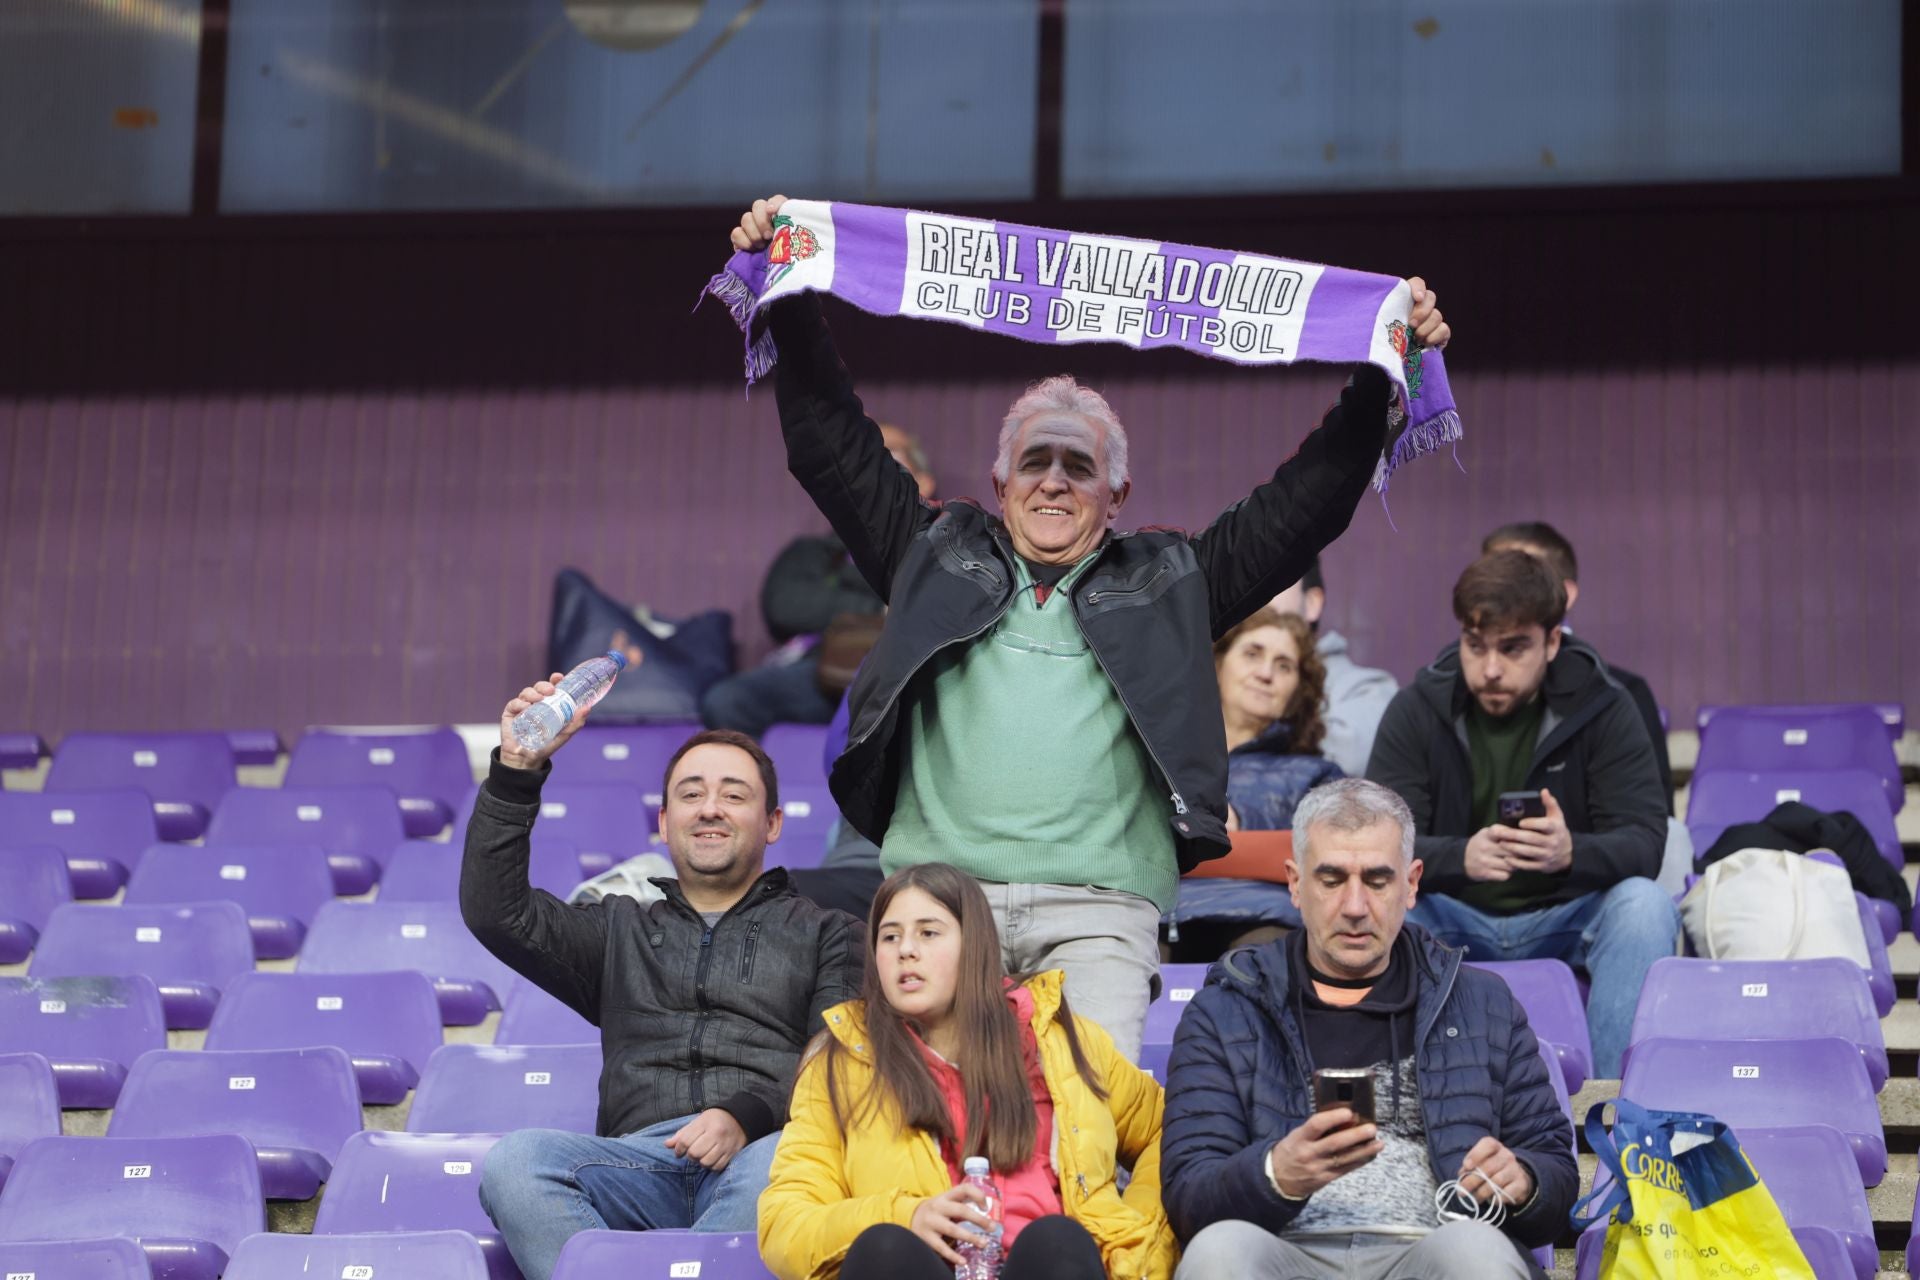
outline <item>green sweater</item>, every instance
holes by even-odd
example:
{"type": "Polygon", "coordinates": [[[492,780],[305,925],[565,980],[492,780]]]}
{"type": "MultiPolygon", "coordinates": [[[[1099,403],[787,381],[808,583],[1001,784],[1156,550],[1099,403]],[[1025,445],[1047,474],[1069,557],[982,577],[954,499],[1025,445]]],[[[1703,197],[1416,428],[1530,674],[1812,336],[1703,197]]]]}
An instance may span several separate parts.
{"type": "MultiPolygon", "coordinates": [[[[1498,798],[1502,792],[1524,790],[1545,711],[1545,696],[1536,695],[1529,703],[1500,719],[1485,714],[1471,698],[1465,720],[1472,774],[1474,818],[1478,829],[1499,823],[1498,798]]],[[[1460,900],[1488,913],[1506,915],[1534,908],[1562,878],[1537,871],[1514,871],[1506,881],[1474,881],[1458,894],[1460,900]]]]}
{"type": "Polygon", "coordinates": [[[975,641],[936,654],[916,680],[904,712],[906,749],[895,809],[883,842],[882,868],[889,873],[911,865],[944,860],[985,881],[1098,886],[1139,894],[1167,911],[1176,898],[1178,872],[1163,780],[1113,686],[1081,634],[1071,608],[1072,590],[1093,559],[1092,554],[1076,564],[1041,607],[1035,605],[1032,574],[1019,562],[1016,599],[992,630],[975,641]]]}

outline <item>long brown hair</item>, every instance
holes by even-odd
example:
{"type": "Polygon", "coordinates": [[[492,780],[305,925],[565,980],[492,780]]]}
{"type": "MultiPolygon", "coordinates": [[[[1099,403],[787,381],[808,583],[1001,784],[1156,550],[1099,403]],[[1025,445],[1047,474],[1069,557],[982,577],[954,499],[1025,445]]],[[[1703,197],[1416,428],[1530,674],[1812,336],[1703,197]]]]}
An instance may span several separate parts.
{"type": "Polygon", "coordinates": [[[1250,631],[1264,627],[1280,628],[1293,638],[1297,652],[1298,685],[1278,721],[1286,723],[1289,729],[1288,754],[1318,755],[1327,731],[1322,711],[1325,697],[1326,668],[1317,651],[1317,639],[1309,623],[1298,614],[1280,612],[1264,606],[1216,640],[1213,649],[1216,670],[1241,637],[1250,631]]]}
{"type": "MultiPolygon", "coordinates": [[[[860,1099],[847,1099],[844,1056],[850,1052],[836,1037],[823,1032],[828,1096],[836,1122],[844,1131],[872,1120],[897,1119],[902,1125],[928,1131],[962,1158],[985,1154],[993,1168],[1005,1172],[1022,1167],[1034,1154],[1038,1125],[1023,1057],[1021,1027],[1005,996],[1005,974],[997,931],[986,895],[971,877],[944,862],[908,867],[887,878],[876,893],[870,913],[863,993],[867,1044],[874,1066],[873,1087],[860,1099]],[[916,887],[938,901],[959,923],[961,943],[953,1012],[965,1052],[959,1066],[968,1130],[957,1135],[949,1110],[922,1053],[913,1026],[888,1003],[875,959],[881,923],[898,893],[916,887]]],[[[1076,1070],[1097,1096],[1108,1096],[1085,1056],[1063,994],[1055,1020],[1065,1032],[1076,1070]]]]}

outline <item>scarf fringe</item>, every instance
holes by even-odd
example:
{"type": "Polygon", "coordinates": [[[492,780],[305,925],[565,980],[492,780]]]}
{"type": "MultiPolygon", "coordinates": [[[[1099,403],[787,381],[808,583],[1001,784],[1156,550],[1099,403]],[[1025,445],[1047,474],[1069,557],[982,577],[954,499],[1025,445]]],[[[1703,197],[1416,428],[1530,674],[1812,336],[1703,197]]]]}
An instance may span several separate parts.
{"type": "Polygon", "coordinates": [[[746,282],[730,270],[724,269],[711,277],[703,289],[695,309],[709,296],[716,298],[725,306],[737,327],[744,333],[749,330],[753,312],[758,300],[746,282]]]}
{"type": "Polygon", "coordinates": [[[748,337],[745,354],[745,378],[749,394],[753,384],[771,372],[777,362],[777,347],[764,325],[756,336],[753,331],[755,312],[759,300],[747,283],[731,270],[724,269],[709,279],[696,302],[695,311],[710,295],[724,305],[735,324],[748,337]]]}
{"type": "Polygon", "coordinates": [[[1392,473],[1406,463],[1453,445],[1463,438],[1463,425],[1457,410],[1448,409],[1424,421],[1407,426],[1396,439],[1390,452],[1382,456],[1377,465],[1372,484],[1373,490],[1384,497],[1392,473]]]}

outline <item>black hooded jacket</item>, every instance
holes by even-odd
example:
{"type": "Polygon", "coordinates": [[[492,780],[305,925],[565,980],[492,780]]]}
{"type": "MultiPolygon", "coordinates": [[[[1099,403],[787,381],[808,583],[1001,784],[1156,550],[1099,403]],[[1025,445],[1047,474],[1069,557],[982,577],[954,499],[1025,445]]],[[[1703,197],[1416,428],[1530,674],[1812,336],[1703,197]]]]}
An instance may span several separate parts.
{"type": "MultiPolygon", "coordinates": [[[[1603,891],[1631,877],[1655,878],[1660,869],[1665,843],[1666,805],[1652,746],[1638,710],[1593,649],[1569,635],[1548,669],[1542,694],[1547,704],[1525,786],[1550,789],[1563,811],[1573,842],[1572,863],[1539,907],[1603,891]]],[[[1425,864],[1420,888],[1428,893],[1455,894],[1467,886],[1464,849],[1477,828],[1473,810],[1473,779],[1465,725],[1470,694],[1461,674],[1457,641],[1396,695],[1381,722],[1367,772],[1368,778],[1392,789],[1409,804],[1416,826],[1416,854],[1425,864]]]]}

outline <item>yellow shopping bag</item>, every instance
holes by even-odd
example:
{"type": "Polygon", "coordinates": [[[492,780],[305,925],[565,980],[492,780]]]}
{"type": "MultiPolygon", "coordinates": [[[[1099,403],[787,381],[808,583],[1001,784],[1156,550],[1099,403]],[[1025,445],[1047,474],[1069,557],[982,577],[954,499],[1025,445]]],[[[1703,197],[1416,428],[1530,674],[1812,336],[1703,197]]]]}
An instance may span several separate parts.
{"type": "Polygon", "coordinates": [[[1814,1274],[1774,1202],[1729,1127],[1708,1115],[1650,1110],[1620,1098],[1611,1136],[1602,1123],[1603,1102],[1592,1106],[1584,1124],[1588,1142],[1611,1179],[1574,1206],[1571,1223],[1577,1230],[1607,1220],[1600,1280],[1815,1280],[1814,1274]]]}

